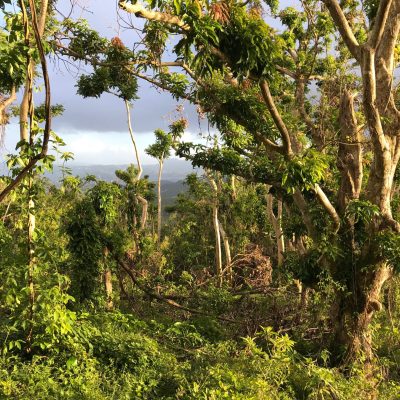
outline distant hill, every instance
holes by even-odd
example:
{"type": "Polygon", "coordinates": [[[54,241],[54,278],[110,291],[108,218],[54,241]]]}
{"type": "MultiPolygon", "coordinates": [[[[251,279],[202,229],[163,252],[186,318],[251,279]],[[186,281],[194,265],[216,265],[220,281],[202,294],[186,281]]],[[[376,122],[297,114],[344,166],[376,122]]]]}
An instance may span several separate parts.
{"type": "MultiPolygon", "coordinates": [[[[177,159],[167,159],[164,165],[161,189],[163,198],[163,207],[172,205],[178,193],[180,193],[186,190],[185,186],[183,182],[187,175],[193,173],[201,174],[203,170],[196,168],[195,170],[190,163],[186,161],[177,159]]],[[[73,175],[83,177],[87,175],[95,175],[99,180],[112,181],[117,180],[114,172],[118,169],[126,169],[129,165],[76,165],[72,164],[67,166],[71,169],[73,175]]],[[[150,181],[156,182],[158,177],[158,164],[143,165],[143,174],[148,175],[150,181]]],[[[55,184],[59,183],[62,176],[61,167],[56,164],[52,173],[45,173],[45,177],[55,184]]],[[[6,170],[4,165],[0,165],[0,175],[5,173],[6,170]]]]}
{"type": "MultiPolygon", "coordinates": [[[[94,175],[99,179],[107,181],[112,181],[116,179],[115,172],[118,169],[126,169],[128,164],[120,165],[77,165],[71,164],[67,166],[72,169],[72,175],[83,177],[87,175],[94,175]]],[[[183,181],[188,174],[193,173],[202,173],[199,168],[194,169],[190,163],[186,161],[177,159],[169,159],[165,161],[163,171],[163,181],[167,181],[174,182],[183,181]]],[[[148,175],[150,181],[157,181],[158,173],[158,164],[153,164],[149,165],[143,165],[144,175],[148,175]]],[[[62,176],[61,170],[59,166],[55,166],[53,173],[46,173],[45,176],[53,182],[58,183],[62,176]]]]}

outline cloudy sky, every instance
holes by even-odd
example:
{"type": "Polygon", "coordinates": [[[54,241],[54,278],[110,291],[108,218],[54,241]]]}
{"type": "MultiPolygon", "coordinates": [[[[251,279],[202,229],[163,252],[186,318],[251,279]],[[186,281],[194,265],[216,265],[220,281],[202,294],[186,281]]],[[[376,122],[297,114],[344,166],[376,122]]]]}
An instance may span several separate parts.
{"type": "MultiPolygon", "coordinates": [[[[75,164],[125,164],[133,161],[133,151],[127,127],[125,106],[122,100],[108,94],[104,95],[99,99],[84,99],[77,95],[75,85],[77,73],[85,72],[84,67],[79,71],[55,60],[50,61],[52,100],[53,104],[59,103],[64,105],[65,109],[64,115],[53,120],[53,129],[67,144],[66,151],[72,151],[75,155],[75,164]]],[[[157,128],[167,128],[168,124],[177,116],[176,109],[178,103],[167,94],[158,91],[145,82],[140,81],[139,100],[135,101],[132,108],[132,121],[135,134],[141,153],[143,162],[147,164],[156,162],[145,154],[144,150],[153,140],[153,131],[157,128]]],[[[124,22],[118,23],[118,11],[114,0],[79,0],[79,4],[84,7],[75,6],[75,16],[80,15],[89,21],[90,25],[104,36],[109,38],[119,35],[127,46],[130,46],[139,38],[133,29],[123,29],[124,22]]],[[[187,103],[180,103],[184,109],[183,113],[190,123],[185,139],[193,141],[200,140],[199,131],[207,131],[207,124],[203,121],[200,128],[197,114],[193,106],[187,103]]],[[[18,126],[14,120],[6,129],[5,143],[0,152],[1,159],[4,160],[4,155],[13,150],[19,138],[18,131],[18,126]]],[[[57,7],[64,15],[68,15],[73,0],[60,0],[57,7]]],[[[143,25],[143,21],[133,17],[132,21],[138,29],[143,25]]],[[[36,103],[42,102],[42,96],[39,92],[35,97],[36,103]]],[[[124,13],[120,13],[125,18],[129,17],[124,13]]]]}

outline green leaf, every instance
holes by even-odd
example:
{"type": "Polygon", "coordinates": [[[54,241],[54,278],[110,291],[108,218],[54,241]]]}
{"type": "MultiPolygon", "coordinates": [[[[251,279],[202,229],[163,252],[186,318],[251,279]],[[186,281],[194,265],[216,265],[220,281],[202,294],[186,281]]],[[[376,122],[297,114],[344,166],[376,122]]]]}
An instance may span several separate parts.
{"type": "Polygon", "coordinates": [[[71,369],[77,366],[78,362],[78,361],[76,357],[73,356],[69,358],[66,363],[68,369],[71,369]]]}

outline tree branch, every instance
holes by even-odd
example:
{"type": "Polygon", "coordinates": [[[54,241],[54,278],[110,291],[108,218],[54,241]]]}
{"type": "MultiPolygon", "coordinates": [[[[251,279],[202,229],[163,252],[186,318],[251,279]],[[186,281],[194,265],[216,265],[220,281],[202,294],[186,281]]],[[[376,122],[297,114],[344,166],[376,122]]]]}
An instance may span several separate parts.
{"type": "Polygon", "coordinates": [[[298,208],[302,216],[303,221],[306,227],[308,234],[314,241],[318,240],[318,234],[315,228],[310,211],[310,208],[300,190],[296,188],[293,197],[294,202],[298,208]]]}
{"type": "Polygon", "coordinates": [[[203,311],[186,307],[179,304],[173,300],[169,298],[163,296],[151,289],[141,284],[135,276],[131,268],[127,266],[125,262],[115,256],[117,262],[122,268],[129,276],[134,284],[142,291],[152,298],[167,304],[183,311],[191,312],[189,313],[196,314],[200,315],[211,316],[221,321],[233,323],[239,323],[237,321],[227,318],[212,315],[203,311]]]}
{"type": "Polygon", "coordinates": [[[391,6],[392,4],[392,0],[380,0],[378,11],[375,19],[373,28],[370,34],[368,39],[368,43],[371,48],[376,49],[379,45],[383,35],[391,6]]]}
{"type": "Polygon", "coordinates": [[[275,67],[277,71],[281,72],[281,73],[290,77],[294,79],[296,79],[297,76],[296,73],[284,67],[282,67],[278,65],[275,66],[275,67]]]}
{"type": "Polygon", "coordinates": [[[336,210],[324,192],[318,184],[316,184],[315,187],[315,192],[317,196],[318,199],[323,207],[324,207],[331,217],[334,223],[335,233],[339,230],[340,224],[340,218],[336,210]]]}
{"type": "Polygon", "coordinates": [[[354,34],[337,0],[322,0],[328,9],[343,39],[349,50],[356,60],[360,61],[360,47],[358,42],[354,35],[354,34]]]}
{"type": "Polygon", "coordinates": [[[276,106],[272,96],[270,92],[268,83],[264,80],[262,80],[259,85],[260,85],[261,92],[264,100],[271,115],[281,135],[284,149],[287,156],[293,155],[292,154],[291,144],[289,132],[276,106]]]}
{"type": "Polygon", "coordinates": [[[269,139],[267,138],[263,135],[257,132],[252,132],[257,139],[263,144],[267,151],[271,151],[279,153],[283,155],[285,154],[285,148],[273,142],[269,139]]]}
{"type": "Polygon", "coordinates": [[[171,14],[160,12],[147,10],[144,6],[139,3],[135,4],[128,3],[120,0],[118,4],[120,8],[130,13],[135,14],[136,17],[154,21],[158,21],[177,26],[185,31],[190,31],[190,26],[184,22],[178,17],[171,14]]]}

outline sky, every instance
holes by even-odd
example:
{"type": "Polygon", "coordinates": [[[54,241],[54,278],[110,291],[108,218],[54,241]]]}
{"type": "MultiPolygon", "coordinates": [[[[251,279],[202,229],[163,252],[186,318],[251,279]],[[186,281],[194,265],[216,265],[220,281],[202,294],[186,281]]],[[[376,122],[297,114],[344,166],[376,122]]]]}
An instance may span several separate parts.
{"type": "MultiPolygon", "coordinates": [[[[84,66],[78,71],[55,59],[50,59],[49,64],[52,99],[52,104],[62,104],[65,108],[64,114],[53,120],[52,129],[68,144],[62,150],[74,152],[74,163],[79,165],[102,164],[126,164],[134,161],[132,143],[128,132],[125,106],[122,100],[109,94],[105,94],[99,99],[84,99],[76,94],[76,75],[85,72],[84,66]]],[[[133,128],[143,164],[151,164],[157,162],[144,153],[144,149],[154,141],[153,131],[158,128],[167,129],[169,124],[178,116],[176,109],[178,104],[168,93],[158,91],[146,82],[139,81],[139,99],[134,102],[131,112],[133,128]]],[[[98,30],[101,35],[110,38],[118,35],[129,48],[137,39],[135,31],[131,29],[127,30],[118,24],[118,11],[114,0],[79,0],[80,7],[75,5],[75,16],[81,16],[89,21],[91,27],[98,30]]],[[[183,107],[183,116],[189,120],[189,127],[183,139],[196,142],[201,141],[199,134],[202,129],[205,134],[208,128],[206,121],[199,122],[195,108],[187,102],[179,103],[183,107]]],[[[6,134],[3,146],[0,150],[0,157],[3,163],[5,155],[13,151],[19,139],[17,120],[13,120],[6,128],[6,134]]],[[[56,8],[65,15],[69,15],[72,0],[59,0],[56,8]]],[[[144,22],[133,16],[132,21],[136,27],[141,28],[144,22]]],[[[42,100],[43,94],[37,93],[34,98],[38,105],[42,100]]],[[[130,18],[123,12],[119,12],[125,18],[130,18]]]]}

